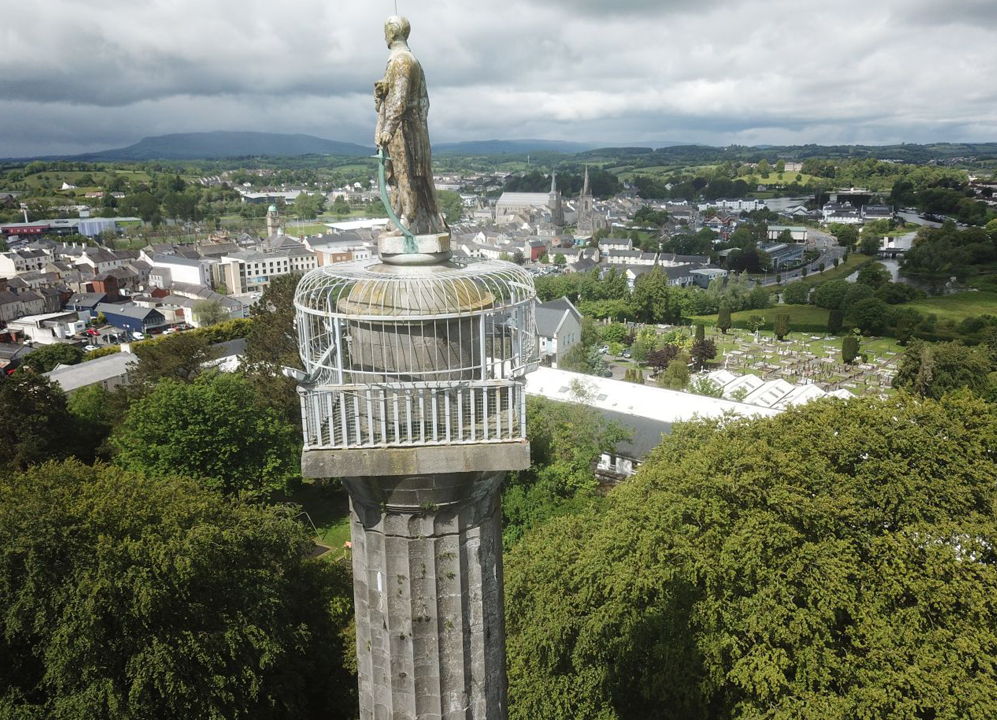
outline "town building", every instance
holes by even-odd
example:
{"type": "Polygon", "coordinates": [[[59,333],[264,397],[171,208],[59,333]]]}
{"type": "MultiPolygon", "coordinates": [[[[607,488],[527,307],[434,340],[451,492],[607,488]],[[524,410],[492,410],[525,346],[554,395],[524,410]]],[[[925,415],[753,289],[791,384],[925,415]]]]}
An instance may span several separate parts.
{"type": "Polygon", "coordinates": [[[807,242],[809,236],[807,227],[803,226],[769,225],[767,229],[767,236],[769,240],[778,241],[782,241],[782,233],[789,232],[793,242],[799,243],[803,243],[807,242]]]}
{"type": "Polygon", "coordinates": [[[765,253],[770,259],[774,271],[784,267],[796,265],[801,262],[804,252],[804,246],[796,244],[776,243],[766,243],[759,246],[759,250],[765,253]]]}
{"type": "Polygon", "coordinates": [[[556,300],[536,305],[536,319],[541,362],[547,363],[552,367],[558,367],[571,348],[581,341],[581,333],[582,315],[565,296],[556,300]]]}
{"type": "Polygon", "coordinates": [[[741,417],[768,417],[776,415],[780,410],[721,399],[606,378],[602,378],[542,366],[526,377],[526,394],[558,401],[584,404],[597,410],[608,420],[615,420],[635,434],[632,440],[618,445],[614,451],[601,455],[596,471],[606,479],[617,481],[633,474],[650,451],[660,443],[662,434],[670,434],[673,424],[698,419],[718,419],[726,416],[741,417]]]}
{"type": "Polygon", "coordinates": [[[43,374],[50,380],[58,384],[65,394],[71,394],[85,387],[98,386],[108,391],[129,383],[129,375],[139,360],[131,353],[122,348],[122,351],[72,365],[60,365],[51,371],[43,374]]]}
{"type": "Polygon", "coordinates": [[[57,344],[68,341],[75,336],[83,333],[86,323],[78,318],[77,313],[72,311],[64,311],[25,316],[8,322],[6,327],[9,332],[22,335],[25,341],[41,345],[57,344]]]}
{"type": "Polygon", "coordinates": [[[143,307],[133,303],[121,304],[99,303],[95,309],[98,313],[102,313],[109,324],[116,328],[136,333],[146,333],[153,329],[166,326],[168,323],[163,313],[153,307],[143,307]]]}
{"type": "Polygon", "coordinates": [[[222,258],[219,266],[221,282],[230,293],[239,294],[262,292],[268,288],[273,278],[292,273],[304,273],[317,267],[316,255],[300,243],[295,246],[269,252],[248,250],[230,254],[222,258]]]}
{"type": "Polygon", "coordinates": [[[24,248],[0,253],[0,277],[10,277],[33,271],[42,271],[51,258],[44,251],[24,248]]]}

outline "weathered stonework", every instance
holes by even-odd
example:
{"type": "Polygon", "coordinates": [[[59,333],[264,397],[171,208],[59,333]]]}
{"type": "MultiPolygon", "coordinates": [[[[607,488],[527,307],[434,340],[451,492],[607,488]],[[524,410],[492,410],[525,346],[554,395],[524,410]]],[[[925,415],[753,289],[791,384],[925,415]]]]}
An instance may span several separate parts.
{"type": "Polygon", "coordinates": [[[361,720],[436,720],[505,719],[506,688],[501,535],[500,487],[504,472],[346,479],[345,483],[351,498],[351,523],[361,720]]]}

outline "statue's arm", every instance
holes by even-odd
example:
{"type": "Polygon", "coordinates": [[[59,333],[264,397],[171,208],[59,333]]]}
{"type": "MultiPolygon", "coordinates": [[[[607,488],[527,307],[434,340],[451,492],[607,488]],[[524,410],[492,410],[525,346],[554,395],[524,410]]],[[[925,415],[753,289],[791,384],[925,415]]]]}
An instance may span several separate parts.
{"type": "Polygon", "coordinates": [[[403,58],[399,58],[390,65],[386,78],[390,78],[389,89],[384,101],[385,107],[384,122],[381,129],[382,136],[393,137],[399,126],[407,109],[412,66],[410,62],[403,58]]]}

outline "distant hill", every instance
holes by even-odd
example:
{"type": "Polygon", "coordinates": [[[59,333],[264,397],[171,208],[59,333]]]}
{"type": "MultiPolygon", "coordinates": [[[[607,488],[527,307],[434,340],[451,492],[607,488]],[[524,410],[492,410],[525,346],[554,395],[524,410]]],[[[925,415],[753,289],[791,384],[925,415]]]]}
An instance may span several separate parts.
{"type": "Polygon", "coordinates": [[[494,140],[434,143],[433,148],[434,152],[442,154],[469,155],[501,155],[505,154],[516,155],[539,152],[550,152],[568,154],[574,154],[594,149],[601,146],[597,143],[577,143],[573,142],[531,139],[521,140],[494,140]]]}
{"type": "Polygon", "coordinates": [[[333,155],[359,157],[373,155],[373,149],[356,144],[329,140],[302,134],[284,134],[253,132],[218,132],[183,133],[144,138],[137,143],[128,147],[74,156],[73,160],[92,161],[198,160],[252,156],[270,156],[281,157],[307,155],[333,155]]]}

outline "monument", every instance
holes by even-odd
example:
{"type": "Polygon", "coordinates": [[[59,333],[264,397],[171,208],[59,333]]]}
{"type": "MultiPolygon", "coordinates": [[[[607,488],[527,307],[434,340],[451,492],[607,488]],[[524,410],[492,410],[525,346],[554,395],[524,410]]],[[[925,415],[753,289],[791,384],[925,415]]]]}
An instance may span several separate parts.
{"type": "Polygon", "coordinates": [[[410,26],[405,18],[391,17],[384,27],[390,54],[384,78],[375,84],[380,189],[392,226],[378,240],[378,259],[333,264],[308,272],[295,290],[296,326],[305,373],[297,372],[304,437],[302,472],[307,478],[341,477],[350,498],[361,720],[495,720],[507,717],[500,491],[505,472],[529,467],[524,377],[538,362],[533,277],[517,265],[500,261],[456,262],[451,259],[449,231],[439,211],[433,182],[427,121],[429,105],[424,73],[407,44],[410,26]]]}

